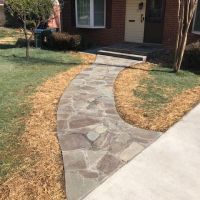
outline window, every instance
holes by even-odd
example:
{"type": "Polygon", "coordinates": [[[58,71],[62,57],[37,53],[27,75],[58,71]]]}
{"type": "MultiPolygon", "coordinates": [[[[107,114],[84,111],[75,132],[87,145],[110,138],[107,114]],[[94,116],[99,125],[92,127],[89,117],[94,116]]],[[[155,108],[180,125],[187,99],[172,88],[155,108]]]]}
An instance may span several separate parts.
{"type": "Polygon", "coordinates": [[[105,28],[105,19],[106,11],[105,13],[106,7],[106,0],[76,0],[76,27],[83,28],[105,28]]]}
{"type": "Polygon", "coordinates": [[[199,34],[200,34],[200,2],[199,0],[196,12],[195,17],[193,28],[193,32],[199,34]]]}

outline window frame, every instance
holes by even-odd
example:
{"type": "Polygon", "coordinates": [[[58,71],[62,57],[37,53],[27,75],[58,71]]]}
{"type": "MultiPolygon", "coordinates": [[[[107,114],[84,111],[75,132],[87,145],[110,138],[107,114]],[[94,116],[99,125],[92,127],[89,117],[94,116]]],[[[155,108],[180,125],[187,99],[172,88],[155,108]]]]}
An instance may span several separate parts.
{"type": "MultiPolygon", "coordinates": [[[[196,31],[195,29],[195,25],[197,14],[197,7],[194,15],[193,25],[192,32],[193,33],[199,35],[200,35],[200,31],[196,31]]],[[[200,1],[197,2],[200,4],[200,1]]],[[[198,8],[198,5],[197,6],[198,8]]]]}
{"type": "Polygon", "coordinates": [[[75,0],[75,11],[76,23],[76,27],[79,28],[97,29],[101,29],[106,28],[106,0],[104,0],[104,25],[102,26],[98,26],[94,25],[94,0],[90,0],[90,25],[80,25],[78,22],[78,8],[77,3],[78,5],[77,1],[79,0],[75,0]]]}

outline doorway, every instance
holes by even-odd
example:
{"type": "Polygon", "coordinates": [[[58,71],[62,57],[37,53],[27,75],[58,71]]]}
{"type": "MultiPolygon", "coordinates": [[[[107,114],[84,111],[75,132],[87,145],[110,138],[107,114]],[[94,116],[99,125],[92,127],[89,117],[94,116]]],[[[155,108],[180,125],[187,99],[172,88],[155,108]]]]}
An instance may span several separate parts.
{"type": "Polygon", "coordinates": [[[165,0],[147,0],[146,5],[146,14],[145,21],[144,38],[144,42],[147,43],[156,43],[161,44],[162,42],[163,34],[163,30],[165,11],[165,0]]]}
{"type": "Polygon", "coordinates": [[[144,37],[145,16],[146,0],[140,1],[142,0],[126,0],[126,9],[125,34],[125,40],[126,42],[130,42],[143,43],[144,37]]]}

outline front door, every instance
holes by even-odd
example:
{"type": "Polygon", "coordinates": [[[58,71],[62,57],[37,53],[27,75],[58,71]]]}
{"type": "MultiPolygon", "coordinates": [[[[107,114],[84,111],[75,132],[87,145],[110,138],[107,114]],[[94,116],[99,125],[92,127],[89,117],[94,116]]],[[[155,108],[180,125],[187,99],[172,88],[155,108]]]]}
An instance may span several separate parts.
{"type": "Polygon", "coordinates": [[[146,11],[145,23],[144,42],[149,43],[162,43],[163,29],[165,8],[165,0],[147,0],[146,11]]]}
{"type": "Polygon", "coordinates": [[[146,4],[146,0],[126,0],[126,9],[125,34],[125,41],[128,42],[132,42],[143,43],[144,35],[145,16],[146,4]]]}

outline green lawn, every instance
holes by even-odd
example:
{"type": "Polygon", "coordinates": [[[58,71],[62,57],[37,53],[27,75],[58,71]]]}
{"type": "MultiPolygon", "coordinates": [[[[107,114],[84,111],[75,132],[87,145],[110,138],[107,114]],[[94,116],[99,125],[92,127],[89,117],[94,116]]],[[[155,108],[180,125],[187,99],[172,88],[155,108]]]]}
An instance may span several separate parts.
{"type": "Polygon", "coordinates": [[[142,101],[143,102],[136,106],[143,109],[147,115],[147,117],[155,117],[161,109],[165,107],[175,96],[188,89],[190,89],[200,85],[200,79],[199,72],[181,71],[178,74],[172,73],[172,69],[155,66],[149,73],[149,77],[147,78],[142,79],[142,80],[136,90],[133,91],[135,95],[141,99],[142,101]]]}
{"type": "MultiPolygon", "coordinates": [[[[60,72],[65,71],[76,65],[82,61],[78,57],[76,58],[70,54],[36,49],[31,49],[31,57],[29,61],[26,60],[24,56],[25,54],[25,48],[13,48],[3,49],[4,46],[0,46],[0,182],[5,179],[9,172],[19,166],[23,161],[20,150],[20,137],[24,130],[24,123],[23,118],[28,115],[31,109],[30,103],[27,103],[27,97],[34,93],[37,86],[39,85],[49,78],[60,72]]],[[[0,37],[4,34],[0,32],[0,37]]]]}

